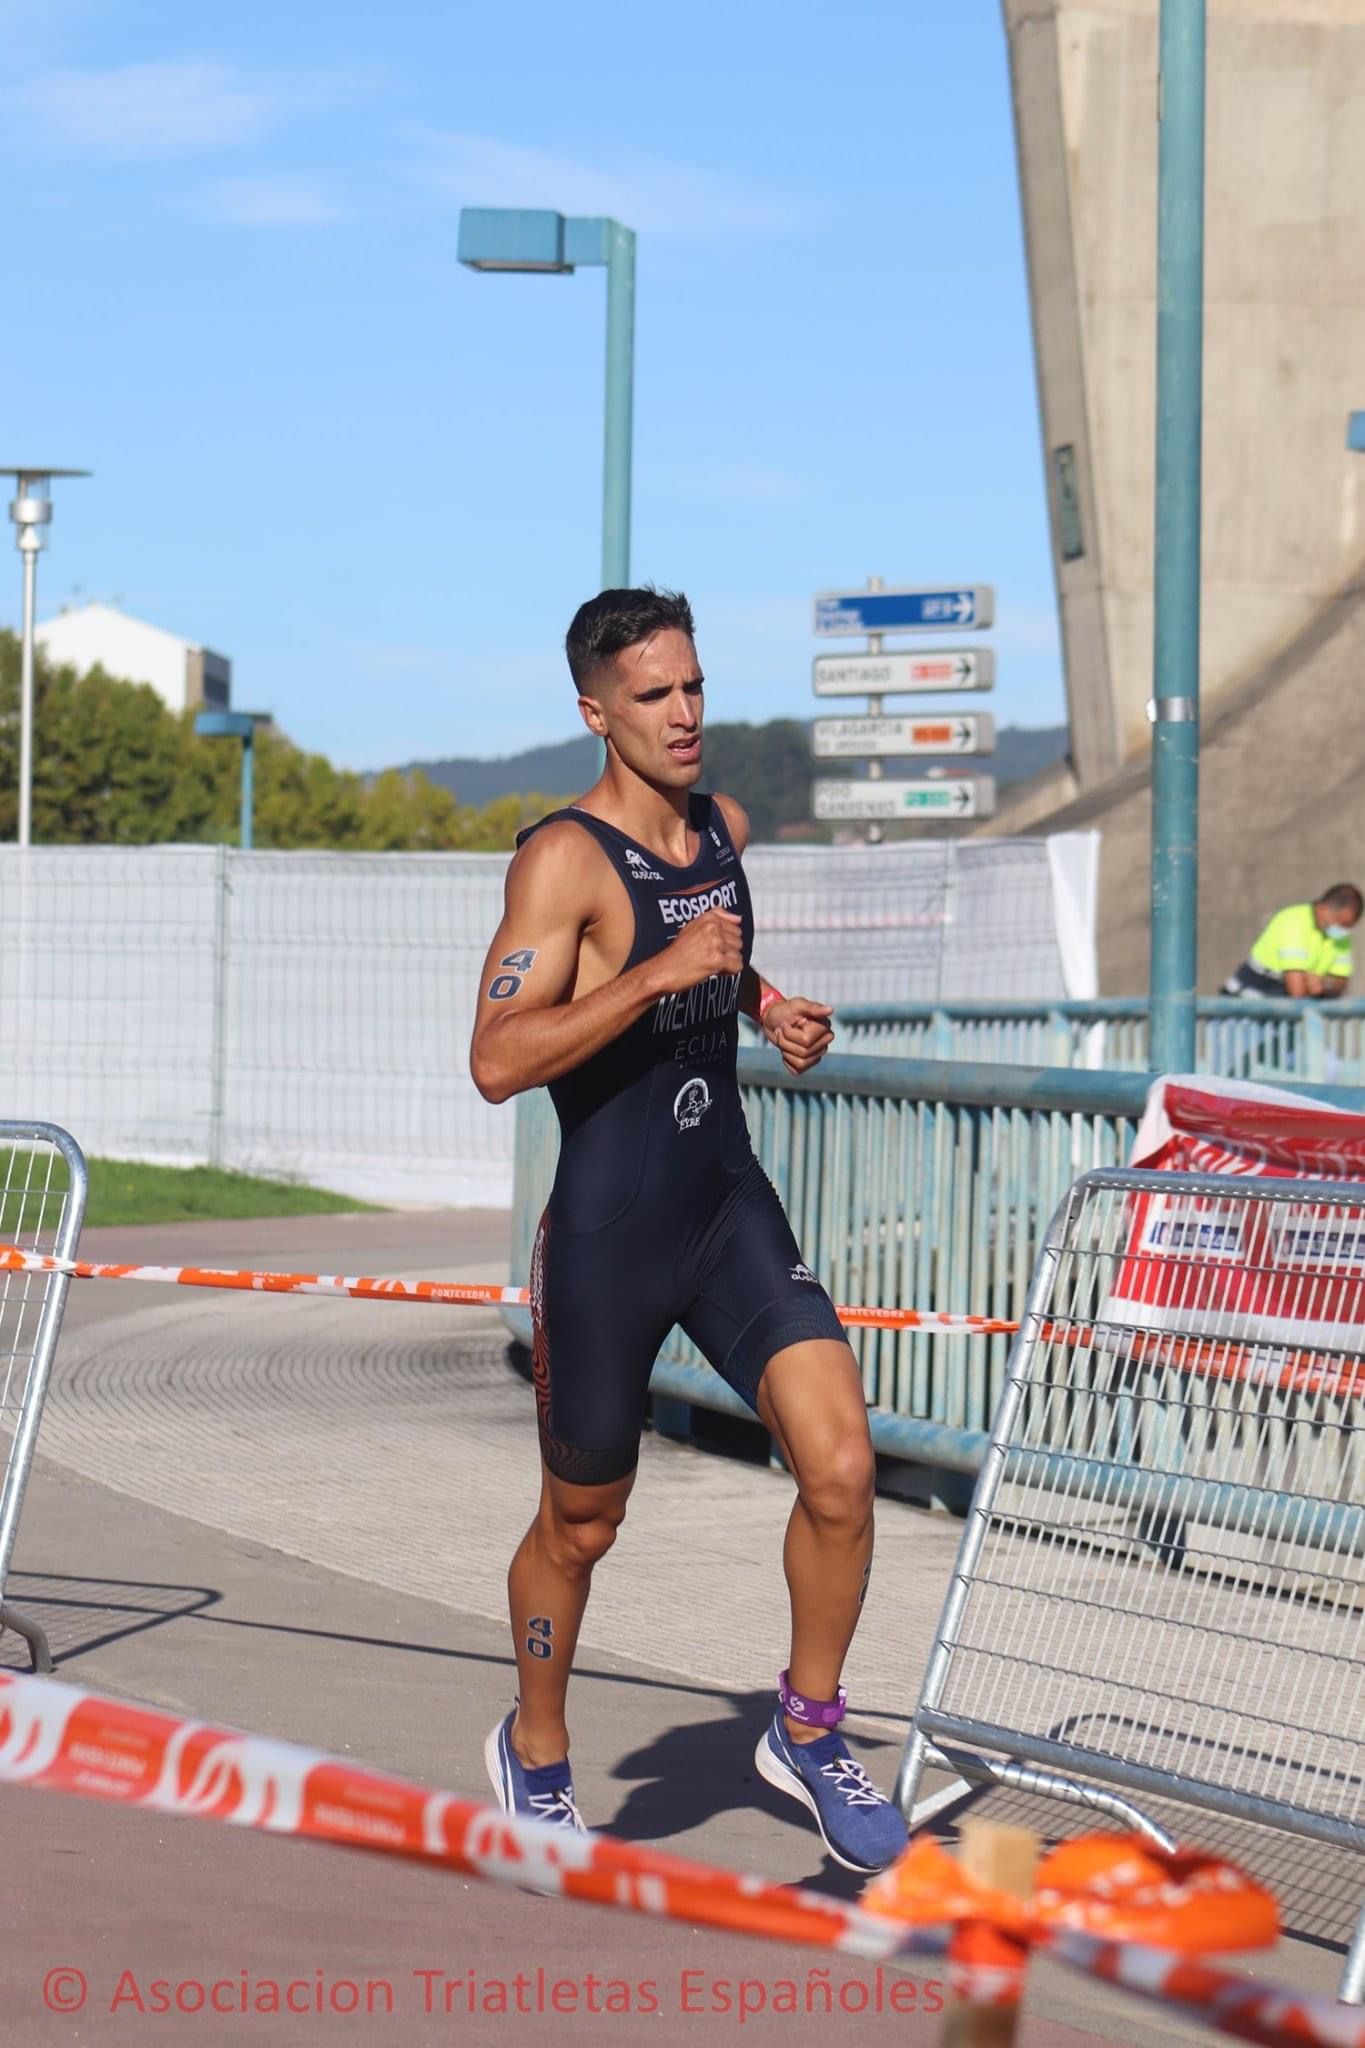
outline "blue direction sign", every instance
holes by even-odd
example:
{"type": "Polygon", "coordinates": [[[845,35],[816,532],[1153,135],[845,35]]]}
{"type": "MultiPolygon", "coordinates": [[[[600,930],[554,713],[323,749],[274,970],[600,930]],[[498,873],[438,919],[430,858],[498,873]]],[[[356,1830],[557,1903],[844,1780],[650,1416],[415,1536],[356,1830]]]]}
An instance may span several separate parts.
{"type": "Polygon", "coordinates": [[[820,636],[848,635],[935,630],[954,631],[991,626],[994,612],[994,590],[988,585],[949,588],[868,590],[822,593],[815,597],[814,630],[820,636]]]}

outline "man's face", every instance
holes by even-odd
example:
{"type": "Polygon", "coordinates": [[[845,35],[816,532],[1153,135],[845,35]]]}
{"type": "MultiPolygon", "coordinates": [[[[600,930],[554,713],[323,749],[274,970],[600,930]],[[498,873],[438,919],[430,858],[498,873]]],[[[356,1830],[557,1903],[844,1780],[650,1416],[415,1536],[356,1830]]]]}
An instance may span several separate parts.
{"type": "Polygon", "coordinates": [[[679,629],[668,628],[620,652],[580,702],[585,720],[593,731],[610,741],[625,765],[647,781],[663,789],[689,789],[699,780],[702,764],[703,678],[692,639],[679,629]]]}
{"type": "Polygon", "coordinates": [[[1323,902],[1315,905],[1315,920],[1321,930],[1326,930],[1330,927],[1352,929],[1358,921],[1358,914],[1353,905],[1338,906],[1323,902]]]}

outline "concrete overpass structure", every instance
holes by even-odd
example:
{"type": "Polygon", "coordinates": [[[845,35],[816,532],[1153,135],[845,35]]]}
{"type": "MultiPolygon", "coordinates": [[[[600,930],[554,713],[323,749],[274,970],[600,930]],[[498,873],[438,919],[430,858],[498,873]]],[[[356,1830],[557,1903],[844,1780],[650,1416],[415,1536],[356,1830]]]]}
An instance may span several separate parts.
{"type": "MultiPolygon", "coordinates": [[[[1214,991],[1271,910],[1342,878],[1365,883],[1365,456],[1346,450],[1346,414],[1365,405],[1365,0],[1209,0],[1203,572],[1200,989],[1214,991]]],[[[1005,0],[1046,469],[1072,737],[1071,762],[1029,787],[992,822],[993,833],[1094,824],[1102,827],[1101,986],[1108,993],[1146,988],[1152,609],[1158,0],[1005,0]]]]}

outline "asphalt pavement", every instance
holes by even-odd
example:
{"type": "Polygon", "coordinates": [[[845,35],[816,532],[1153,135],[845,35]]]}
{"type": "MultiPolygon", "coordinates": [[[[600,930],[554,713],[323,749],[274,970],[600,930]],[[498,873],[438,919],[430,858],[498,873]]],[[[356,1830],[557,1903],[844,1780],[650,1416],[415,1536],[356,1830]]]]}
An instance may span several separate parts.
{"type": "MultiPolygon", "coordinates": [[[[501,1604],[506,1561],[536,1498],[532,1399],[491,1313],[88,1283],[74,1285],[7,1594],[47,1627],[62,1679],[366,1761],[466,1797],[483,1797],[482,1737],[510,1702],[514,1671],[501,1604]]],[[[522,1894],[388,1859],[15,1788],[2,1788],[0,2002],[5,2048],[65,2043],[333,2043],[692,2041],[939,2040],[941,1988],[930,1967],[905,1977],[795,1949],[522,1894]]],[[[588,1822],[632,1841],[852,1897],[858,1882],[829,1862],[803,1816],[759,1781],[752,1759],[786,1647],[779,1545],[792,1490],[784,1473],[649,1436],[623,1539],[599,1572],[571,1694],[576,1789],[588,1822]]],[[[508,1218],[497,1212],[430,1212],[87,1232],[83,1250],[93,1258],[505,1280],[508,1218]]],[[[889,1500],[879,1506],[878,1564],[849,1671],[851,1745],[889,1787],[957,1545],[958,1522],[889,1500]]],[[[1218,1825],[1213,1839],[1273,1871],[1301,1933],[1254,1967],[1330,1992],[1359,1890],[1359,1863],[1218,1825]]],[[[1036,1969],[1021,2033],[1024,2048],[1108,2040],[1153,2044],[1201,2039],[1199,2031],[1050,1968],[1036,1969]]],[[[985,1810],[1057,1829],[1065,1813],[995,1793],[985,1810]]],[[[3,1636],[0,1664],[21,1664],[23,1644],[3,1636]]]]}

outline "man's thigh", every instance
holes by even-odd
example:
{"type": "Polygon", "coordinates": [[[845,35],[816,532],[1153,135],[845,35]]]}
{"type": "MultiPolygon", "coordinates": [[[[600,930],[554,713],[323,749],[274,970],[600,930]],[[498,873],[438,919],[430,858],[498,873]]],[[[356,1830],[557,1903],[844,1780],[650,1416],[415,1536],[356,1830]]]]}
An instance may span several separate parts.
{"type": "Polygon", "coordinates": [[[601,1232],[580,1235],[558,1231],[545,1218],[538,1232],[532,1264],[533,1372],[542,1458],[547,1473],[572,1488],[594,1489],[623,1481],[636,1466],[651,1366],[672,1319],[669,1307],[654,1300],[648,1276],[601,1232]]]}
{"type": "Polygon", "coordinates": [[[758,1413],[758,1393],[769,1360],[789,1348],[809,1342],[830,1343],[846,1348],[842,1329],[828,1296],[803,1260],[781,1203],[758,1167],[720,1209],[709,1242],[696,1296],[680,1321],[683,1328],[729,1385],[758,1413]]]}

